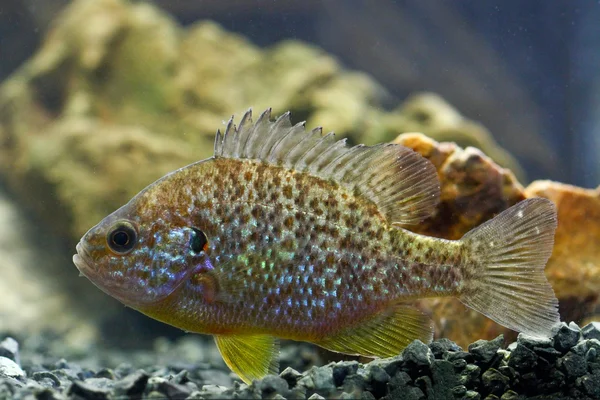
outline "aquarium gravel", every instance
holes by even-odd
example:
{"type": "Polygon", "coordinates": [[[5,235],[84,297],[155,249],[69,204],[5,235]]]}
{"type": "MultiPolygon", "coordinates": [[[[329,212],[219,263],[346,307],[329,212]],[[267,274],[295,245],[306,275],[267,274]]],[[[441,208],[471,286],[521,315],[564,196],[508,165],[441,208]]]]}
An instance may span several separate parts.
{"type": "Polygon", "coordinates": [[[281,365],[286,366],[279,375],[269,375],[249,386],[238,381],[215,356],[202,357],[216,362],[189,363],[190,356],[215,353],[214,344],[201,339],[190,341],[188,336],[175,342],[161,341],[160,358],[151,351],[73,353],[67,345],[63,347],[66,356],[72,355],[78,361],[60,360],[61,354],[50,354],[61,346],[49,346],[50,341],[60,343],[59,338],[46,335],[24,338],[21,352],[15,339],[6,336],[0,343],[0,399],[178,399],[319,399],[326,398],[349,399],[503,399],[600,399],[600,323],[591,323],[581,329],[575,324],[562,323],[553,338],[543,339],[519,335],[517,341],[504,348],[502,336],[490,341],[480,340],[470,345],[466,351],[447,339],[436,340],[428,346],[417,340],[409,345],[401,355],[364,364],[354,361],[340,361],[318,367],[302,368],[319,360],[316,348],[289,343],[281,354],[281,365]]]}

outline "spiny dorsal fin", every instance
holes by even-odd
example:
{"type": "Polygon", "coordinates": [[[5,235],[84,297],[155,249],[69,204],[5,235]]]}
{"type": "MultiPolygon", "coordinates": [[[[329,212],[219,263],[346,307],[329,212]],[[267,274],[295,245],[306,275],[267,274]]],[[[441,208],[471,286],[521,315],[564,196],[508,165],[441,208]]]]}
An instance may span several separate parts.
{"type": "Polygon", "coordinates": [[[351,190],[373,201],[390,222],[409,225],[414,224],[431,215],[439,199],[440,192],[436,169],[430,162],[414,151],[403,146],[394,144],[383,144],[372,146],[360,145],[348,148],[345,139],[336,141],[333,132],[323,135],[320,127],[306,133],[304,122],[295,125],[291,124],[289,111],[271,122],[271,109],[267,109],[253,124],[251,110],[246,112],[238,127],[230,120],[223,135],[218,130],[215,145],[215,157],[256,160],[311,174],[327,180],[332,179],[351,190]]]}

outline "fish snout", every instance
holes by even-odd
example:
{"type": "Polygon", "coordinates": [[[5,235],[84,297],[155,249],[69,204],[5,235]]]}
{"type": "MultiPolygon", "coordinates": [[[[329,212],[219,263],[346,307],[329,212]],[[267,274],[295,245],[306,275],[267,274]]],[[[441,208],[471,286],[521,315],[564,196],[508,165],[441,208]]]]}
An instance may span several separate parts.
{"type": "Polygon", "coordinates": [[[76,247],[76,253],[73,257],[73,261],[76,266],[82,275],[86,275],[90,272],[94,272],[93,263],[91,262],[91,258],[88,251],[85,246],[85,245],[79,242],[76,247]]]}

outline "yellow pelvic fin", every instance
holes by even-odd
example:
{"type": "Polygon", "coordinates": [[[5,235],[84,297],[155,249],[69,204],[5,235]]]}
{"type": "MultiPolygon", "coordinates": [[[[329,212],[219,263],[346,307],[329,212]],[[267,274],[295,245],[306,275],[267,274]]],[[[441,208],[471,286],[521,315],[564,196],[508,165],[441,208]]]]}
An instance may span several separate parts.
{"type": "Polygon", "coordinates": [[[433,337],[433,327],[431,319],[416,308],[403,304],[399,304],[392,307],[355,326],[343,330],[321,341],[314,343],[329,350],[343,353],[373,357],[391,357],[399,354],[409,344],[414,340],[418,339],[425,343],[429,343],[433,337]]]}
{"type": "Polygon", "coordinates": [[[215,335],[215,342],[225,362],[245,383],[249,384],[256,379],[260,379],[268,374],[277,374],[279,367],[278,354],[279,356],[279,343],[277,339],[268,335],[215,335]]]}

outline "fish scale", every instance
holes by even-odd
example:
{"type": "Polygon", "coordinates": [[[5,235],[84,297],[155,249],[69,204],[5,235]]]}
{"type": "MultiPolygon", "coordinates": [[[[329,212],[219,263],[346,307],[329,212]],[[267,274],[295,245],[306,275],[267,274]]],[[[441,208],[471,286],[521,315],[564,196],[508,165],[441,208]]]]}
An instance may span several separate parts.
{"type": "Polygon", "coordinates": [[[428,343],[433,337],[432,320],[411,303],[424,297],[454,297],[504,326],[536,336],[548,336],[558,319],[556,298],[542,271],[552,250],[557,215],[553,204],[547,199],[526,199],[455,241],[418,235],[405,229],[434,213],[441,193],[434,165],[410,149],[397,145],[349,146],[317,128],[307,133],[302,124],[291,126],[288,113],[271,122],[269,110],[253,122],[251,112],[245,113],[238,127],[230,120],[223,135],[217,131],[214,157],[186,166],[156,181],[83,235],[73,259],[80,272],[106,293],[153,318],[189,331],[213,335],[226,364],[247,383],[278,370],[279,338],[312,342],[332,351],[374,357],[394,356],[416,338],[428,343]]]}
{"type": "MultiPolygon", "coordinates": [[[[294,173],[278,167],[234,160],[220,160],[210,166],[215,170],[198,175],[205,177],[223,177],[219,185],[204,188],[201,183],[195,184],[203,195],[183,199],[179,209],[188,209],[187,202],[197,203],[196,210],[209,203],[212,208],[204,208],[202,214],[211,221],[191,217],[189,224],[220,227],[214,230],[206,230],[207,236],[216,238],[210,252],[225,261],[237,257],[243,260],[255,250],[247,244],[275,245],[280,253],[293,253],[288,262],[267,269],[268,263],[259,263],[270,258],[261,254],[254,264],[260,264],[249,271],[253,281],[245,282],[244,291],[240,292],[246,308],[222,312],[229,304],[195,305],[196,310],[207,307],[203,312],[208,315],[228,316],[231,320],[219,320],[220,324],[234,324],[241,330],[253,329],[260,332],[274,330],[281,337],[297,338],[293,333],[302,328],[314,337],[327,333],[339,319],[360,319],[360,315],[369,315],[404,297],[408,299],[421,297],[431,291],[449,292],[460,284],[460,280],[438,271],[445,269],[438,261],[446,246],[442,245],[438,251],[432,252],[429,260],[416,250],[418,242],[429,241],[425,236],[395,234],[393,241],[391,233],[403,233],[382,225],[385,221],[372,204],[351,206],[361,201],[339,186],[304,173],[294,173]],[[276,288],[285,295],[279,306],[271,307],[268,295],[276,288]],[[249,307],[252,321],[260,320],[261,324],[250,326],[244,321],[249,307]],[[238,191],[237,187],[249,187],[253,190],[238,191]],[[402,260],[398,254],[408,255],[402,260]]],[[[247,267],[245,262],[228,264],[232,270],[247,267]]]]}

